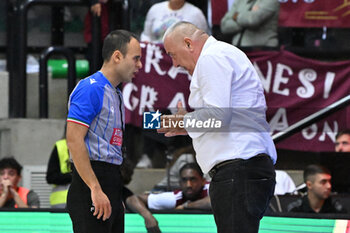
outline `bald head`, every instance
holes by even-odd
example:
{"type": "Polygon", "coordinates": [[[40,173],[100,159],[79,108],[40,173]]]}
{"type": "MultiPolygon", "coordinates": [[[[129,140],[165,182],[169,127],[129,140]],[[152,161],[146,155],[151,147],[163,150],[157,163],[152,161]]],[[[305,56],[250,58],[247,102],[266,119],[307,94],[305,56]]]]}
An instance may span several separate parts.
{"type": "Polygon", "coordinates": [[[181,21],[177,23],[176,23],[169,28],[168,28],[163,37],[163,42],[169,37],[173,39],[173,40],[180,39],[187,37],[193,39],[191,40],[195,40],[200,38],[203,36],[208,38],[208,34],[194,25],[194,24],[185,21],[181,21]]]}
{"type": "Polygon", "coordinates": [[[164,47],[169,56],[172,58],[173,64],[176,67],[182,67],[188,71],[190,75],[192,75],[199,57],[202,49],[209,35],[192,24],[187,22],[182,21],[175,24],[166,31],[163,38],[164,43],[164,47]]]}

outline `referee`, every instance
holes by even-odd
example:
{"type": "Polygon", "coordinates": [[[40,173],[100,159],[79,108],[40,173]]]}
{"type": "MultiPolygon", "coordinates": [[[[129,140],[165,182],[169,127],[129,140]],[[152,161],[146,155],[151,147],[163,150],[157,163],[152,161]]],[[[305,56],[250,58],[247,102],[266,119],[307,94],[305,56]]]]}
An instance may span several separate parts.
{"type": "Polygon", "coordinates": [[[72,93],[68,102],[69,110],[67,120],[67,141],[71,158],[73,162],[72,171],[72,183],[69,189],[67,199],[67,208],[73,224],[74,233],[95,233],[99,232],[108,233],[124,232],[124,208],[121,197],[122,183],[120,172],[120,165],[123,161],[122,152],[124,125],[124,109],[122,93],[117,87],[121,82],[129,82],[142,66],[141,59],[141,50],[139,42],[135,35],[125,30],[112,31],[105,39],[102,52],[104,62],[102,68],[97,72],[79,82],[72,93]]]}

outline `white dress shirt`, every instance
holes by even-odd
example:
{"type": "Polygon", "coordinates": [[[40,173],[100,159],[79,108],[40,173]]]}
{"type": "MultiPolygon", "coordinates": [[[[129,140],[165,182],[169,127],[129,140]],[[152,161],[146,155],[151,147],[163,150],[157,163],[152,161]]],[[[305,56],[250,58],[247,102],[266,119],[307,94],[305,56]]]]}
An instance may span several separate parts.
{"type": "Polygon", "coordinates": [[[189,104],[195,111],[185,114],[185,122],[189,119],[197,119],[204,120],[209,117],[213,117],[218,118],[223,121],[223,128],[217,132],[207,129],[201,129],[201,130],[185,127],[189,135],[193,140],[193,145],[196,152],[196,158],[203,172],[206,173],[217,164],[224,161],[237,158],[248,159],[260,153],[267,153],[275,164],[277,157],[275,147],[270,135],[270,129],[265,117],[266,103],[261,82],[253,66],[245,54],[237,48],[229,44],[217,40],[213,37],[209,37],[205,43],[202,50],[193,73],[190,88],[189,104]]]}

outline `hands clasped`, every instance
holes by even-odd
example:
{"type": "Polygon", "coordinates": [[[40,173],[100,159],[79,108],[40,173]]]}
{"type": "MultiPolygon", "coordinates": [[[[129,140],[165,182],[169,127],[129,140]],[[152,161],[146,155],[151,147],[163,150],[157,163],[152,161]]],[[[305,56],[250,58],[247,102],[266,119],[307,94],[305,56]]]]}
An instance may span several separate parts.
{"type": "Polygon", "coordinates": [[[177,107],[178,112],[174,115],[165,115],[161,116],[161,128],[156,131],[159,133],[164,133],[166,137],[170,137],[180,135],[187,135],[187,131],[184,127],[184,116],[187,112],[183,107],[181,102],[178,102],[177,107]]]}

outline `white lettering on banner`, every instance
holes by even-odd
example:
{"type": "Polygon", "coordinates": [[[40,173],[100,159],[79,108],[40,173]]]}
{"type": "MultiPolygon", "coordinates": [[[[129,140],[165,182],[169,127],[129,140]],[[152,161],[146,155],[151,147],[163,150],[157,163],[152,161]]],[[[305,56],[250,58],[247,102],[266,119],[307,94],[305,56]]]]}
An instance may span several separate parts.
{"type": "MultiPolygon", "coordinates": [[[[335,142],[335,137],[338,131],[338,123],[337,121],[333,121],[333,130],[330,126],[327,121],[325,123],[324,121],[322,132],[319,138],[318,137],[318,141],[325,141],[326,137],[326,135],[333,141],[331,142],[335,142]]],[[[316,123],[314,123],[314,124],[308,127],[303,129],[301,132],[303,137],[307,140],[312,140],[316,136],[318,131],[318,127],[316,123]]]]}
{"type": "Polygon", "coordinates": [[[279,108],[272,118],[271,119],[269,123],[270,125],[271,134],[272,133],[275,131],[282,131],[289,127],[288,123],[286,109],[284,108],[279,108]]]}
{"type": "Polygon", "coordinates": [[[136,97],[132,96],[131,95],[132,90],[133,91],[137,92],[138,90],[137,86],[132,83],[128,83],[124,86],[123,91],[123,95],[124,103],[125,107],[131,111],[135,110],[139,102],[139,101],[136,97]],[[131,97],[131,103],[130,102],[130,95],[131,97]]]}
{"type": "Polygon", "coordinates": [[[191,80],[191,76],[189,74],[185,69],[181,67],[177,67],[171,66],[171,67],[168,72],[167,74],[168,74],[174,81],[178,73],[186,74],[188,76],[188,80],[191,80]]]}
{"type": "Polygon", "coordinates": [[[161,59],[163,58],[162,51],[159,46],[150,43],[148,44],[147,44],[145,60],[145,73],[150,73],[151,69],[151,66],[153,66],[156,71],[159,75],[165,75],[166,73],[166,71],[164,71],[161,69],[159,64],[161,59]]]}
{"type": "Polygon", "coordinates": [[[284,77],[282,76],[285,70],[287,71],[289,75],[292,75],[293,73],[292,69],[288,66],[283,64],[277,63],[276,71],[275,76],[273,87],[273,92],[279,94],[287,96],[289,96],[289,89],[285,88],[282,90],[280,90],[280,83],[287,84],[289,79],[288,77],[284,77]]]}
{"type": "Polygon", "coordinates": [[[324,86],[324,91],[323,98],[325,99],[329,98],[329,94],[332,87],[333,82],[335,77],[335,73],[331,72],[327,72],[324,85],[325,87],[324,86]]]}
{"type": "MultiPolygon", "coordinates": [[[[155,103],[158,99],[158,92],[153,88],[148,86],[142,85],[141,87],[141,91],[140,95],[141,97],[141,101],[136,97],[132,95],[133,91],[137,92],[138,90],[137,86],[132,83],[128,83],[124,86],[123,91],[123,96],[125,108],[131,111],[134,111],[137,107],[140,102],[139,110],[138,112],[141,116],[146,106],[149,110],[150,111],[154,111],[154,107],[153,107],[155,103]]],[[[186,102],[184,93],[180,92],[177,92],[169,104],[168,107],[172,112],[174,114],[176,110],[177,104],[180,100],[182,103],[184,108],[186,108],[186,102]]]]}
{"type": "Polygon", "coordinates": [[[158,93],[154,88],[148,86],[142,85],[141,92],[140,102],[139,111],[139,115],[142,115],[144,110],[147,108],[145,107],[147,107],[149,111],[154,111],[153,104],[154,106],[155,101],[159,100],[158,99],[157,97],[158,93]]]}
{"type": "Polygon", "coordinates": [[[267,61],[267,73],[265,78],[261,71],[257,63],[255,61],[254,64],[255,70],[256,70],[259,76],[262,83],[264,89],[266,93],[269,93],[270,91],[270,87],[271,83],[272,75],[273,70],[271,61],[267,61]]]}
{"type": "Polygon", "coordinates": [[[298,77],[301,82],[303,85],[303,87],[299,87],[296,92],[299,97],[304,98],[310,98],[315,93],[315,89],[311,82],[315,81],[317,77],[316,71],[315,71],[311,69],[304,69],[300,71],[298,77]]]}
{"type": "Polygon", "coordinates": [[[177,105],[179,101],[181,102],[183,107],[186,109],[186,103],[184,94],[180,92],[178,92],[174,97],[168,106],[168,109],[170,109],[171,113],[174,114],[177,112],[177,105]]]}
{"type": "Polygon", "coordinates": [[[146,48],[147,45],[145,44],[147,43],[141,42],[140,45],[141,48],[146,48]]]}
{"type": "MultiPolygon", "coordinates": [[[[270,126],[271,133],[272,135],[275,131],[278,132],[282,131],[289,127],[288,122],[287,113],[285,108],[279,108],[269,122],[270,126]]],[[[326,136],[328,136],[334,143],[336,134],[338,131],[338,123],[337,121],[333,121],[333,127],[332,129],[330,125],[326,120],[323,124],[323,128],[320,137],[319,135],[318,141],[322,142],[326,140],[326,136]]],[[[301,132],[302,136],[307,140],[311,140],[314,139],[318,132],[319,126],[315,123],[308,127],[304,128],[301,132]]],[[[191,123],[194,125],[195,121],[191,123]]]]}
{"type": "Polygon", "coordinates": [[[316,136],[318,127],[316,126],[318,125],[314,124],[310,126],[305,128],[301,131],[302,134],[305,139],[310,140],[314,138],[316,136]]]}
{"type": "MultiPolygon", "coordinates": [[[[263,74],[258,64],[254,61],[254,66],[257,72],[262,83],[264,89],[266,93],[270,93],[271,84],[272,86],[272,92],[280,95],[289,96],[290,92],[290,88],[282,88],[280,84],[288,84],[290,77],[283,76],[286,70],[289,76],[293,75],[293,70],[288,66],[277,62],[274,78],[273,85],[272,83],[273,69],[273,65],[271,61],[266,61],[267,67],[266,75],[263,74]]],[[[312,83],[318,78],[315,70],[308,68],[300,70],[297,77],[302,85],[296,89],[296,93],[299,97],[304,98],[311,98],[315,93],[315,87],[312,83]]],[[[325,99],[329,98],[330,92],[332,89],[336,74],[333,72],[327,72],[324,83],[323,98],[325,99]]]]}
{"type": "Polygon", "coordinates": [[[337,121],[333,121],[334,129],[332,130],[328,123],[329,122],[325,122],[322,133],[319,138],[319,141],[325,141],[326,137],[326,135],[328,135],[330,139],[334,142],[336,141],[336,135],[338,131],[338,125],[337,121]]]}

